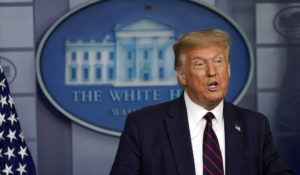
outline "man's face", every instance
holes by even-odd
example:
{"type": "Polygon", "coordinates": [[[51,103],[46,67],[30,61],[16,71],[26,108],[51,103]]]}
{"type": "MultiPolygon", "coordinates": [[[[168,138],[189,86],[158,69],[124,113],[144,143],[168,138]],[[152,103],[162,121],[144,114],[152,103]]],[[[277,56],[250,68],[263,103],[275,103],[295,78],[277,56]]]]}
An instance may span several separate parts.
{"type": "Polygon", "coordinates": [[[216,44],[209,44],[211,45],[194,47],[186,50],[181,58],[182,66],[176,69],[176,74],[179,81],[193,102],[197,104],[202,106],[208,110],[212,109],[218,105],[226,95],[228,87],[230,75],[230,66],[228,60],[228,54],[223,46],[216,44]]]}

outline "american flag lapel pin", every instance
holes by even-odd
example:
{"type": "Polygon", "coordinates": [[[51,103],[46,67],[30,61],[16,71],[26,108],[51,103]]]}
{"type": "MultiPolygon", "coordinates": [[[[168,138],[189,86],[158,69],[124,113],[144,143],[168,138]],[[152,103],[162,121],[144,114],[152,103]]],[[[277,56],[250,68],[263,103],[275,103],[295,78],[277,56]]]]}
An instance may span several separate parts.
{"type": "Polygon", "coordinates": [[[234,126],[237,131],[240,132],[241,132],[241,127],[239,125],[235,124],[235,126],[234,126]]]}

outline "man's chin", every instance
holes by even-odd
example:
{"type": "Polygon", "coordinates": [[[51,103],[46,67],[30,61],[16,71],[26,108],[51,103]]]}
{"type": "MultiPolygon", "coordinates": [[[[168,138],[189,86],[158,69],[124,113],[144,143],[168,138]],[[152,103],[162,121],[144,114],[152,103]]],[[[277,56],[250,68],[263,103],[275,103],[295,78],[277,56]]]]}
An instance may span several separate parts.
{"type": "Polygon", "coordinates": [[[213,97],[215,98],[212,97],[210,98],[207,99],[207,100],[209,104],[213,106],[213,105],[217,106],[223,99],[223,97],[213,97]]]}
{"type": "Polygon", "coordinates": [[[224,97],[223,94],[222,94],[219,92],[212,92],[214,93],[209,93],[207,96],[207,100],[210,101],[214,102],[223,100],[224,97]]]}

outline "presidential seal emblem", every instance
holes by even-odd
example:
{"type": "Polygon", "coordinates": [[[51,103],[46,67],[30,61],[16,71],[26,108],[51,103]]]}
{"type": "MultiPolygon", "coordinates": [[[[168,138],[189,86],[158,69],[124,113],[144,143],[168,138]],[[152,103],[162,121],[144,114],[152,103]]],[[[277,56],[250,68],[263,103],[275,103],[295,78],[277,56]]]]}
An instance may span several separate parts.
{"type": "Polygon", "coordinates": [[[11,61],[8,59],[4,57],[0,56],[0,64],[4,72],[6,79],[9,84],[13,82],[15,79],[17,74],[17,70],[15,64],[11,61]]]}
{"type": "Polygon", "coordinates": [[[122,132],[125,119],[128,113],[144,106],[160,103],[173,99],[181,95],[182,91],[178,85],[173,67],[174,57],[172,49],[173,44],[181,34],[197,29],[212,28],[220,28],[230,33],[234,40],[231,50],[231,57],[232,61],[231,68],[234,73],[230,81],[230,88],[226,100],[237,103],[241,99],[249,84],[252,74],[253,61],[250,48],[246,38],[236,25],[227,17],[216,10],[202,4],[184,1],[164,1],[154,0],[147,2],[137,0],[128,2],[121,0],[113,0],[111,1],[97,1],[87,3],[70,11],[59,19],[47,32],[40,43],[37,54],[37,75],[39,84],[44,94],[55,107],[66,116],[79,124],[103,133],[118,136],[122,132]]]}

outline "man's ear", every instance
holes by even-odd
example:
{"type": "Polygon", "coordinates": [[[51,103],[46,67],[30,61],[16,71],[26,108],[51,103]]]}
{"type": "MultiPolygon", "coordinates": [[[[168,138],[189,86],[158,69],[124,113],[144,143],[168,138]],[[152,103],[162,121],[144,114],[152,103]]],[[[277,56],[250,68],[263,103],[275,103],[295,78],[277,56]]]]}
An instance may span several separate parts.
{"type": "Polygon", "coordinates": [[[228,65],[228,69],[229,79],[231,75],[231,68],[229,63],[228,65]]]}
{"type": "Polygon", "coordinates": [[[186,76],[182,68],[176,68],[175,72],[176,70],[176,75],[179,82],[181,86],[185,86],[186,84],[186,76]]]}
{"type": "Polygon", "coordinates": [[[230,60],[230,56],[229,54],[227,60],[228,67],[228,71],[229,79],[231,75],[231,71],[230,60]]]}

